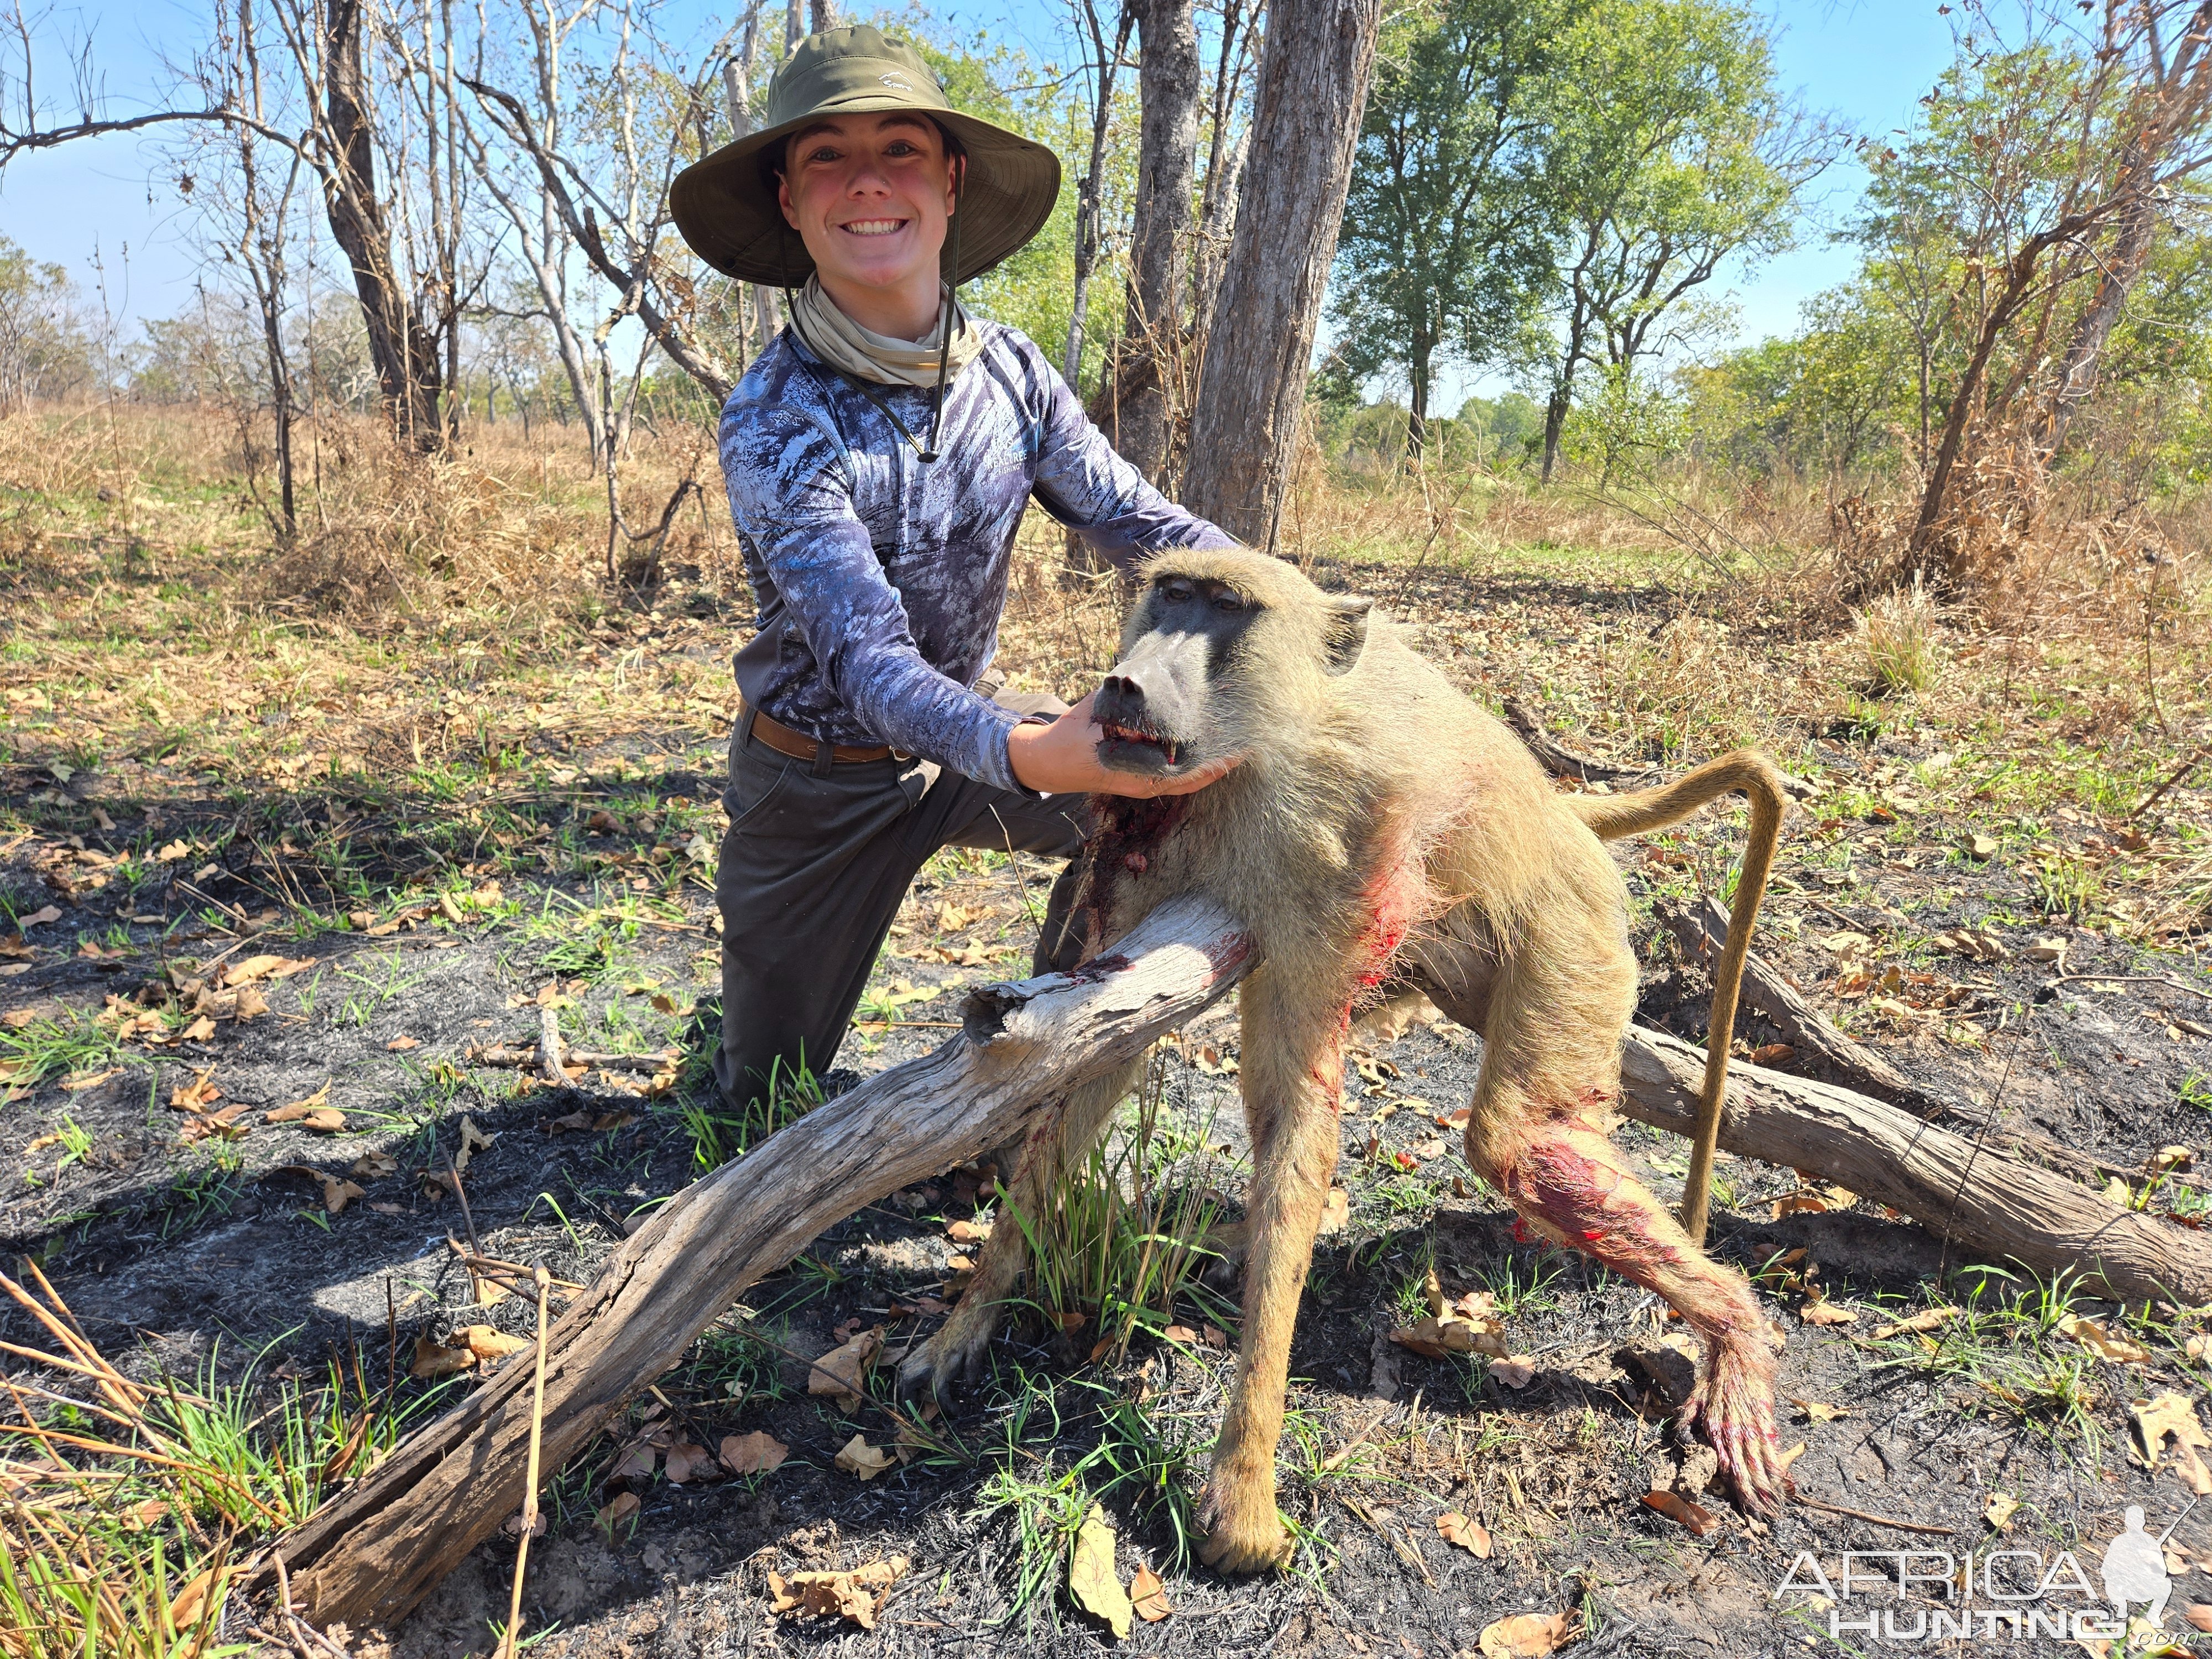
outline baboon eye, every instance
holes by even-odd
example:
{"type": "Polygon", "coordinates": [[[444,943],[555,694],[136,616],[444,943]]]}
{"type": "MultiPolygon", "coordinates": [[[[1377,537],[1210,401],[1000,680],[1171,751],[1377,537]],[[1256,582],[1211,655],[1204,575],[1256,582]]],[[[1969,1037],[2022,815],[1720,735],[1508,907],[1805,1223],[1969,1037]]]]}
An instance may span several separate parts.
{"type": "Polygon", "coordinates": [[[1244,602],[1241,595],[1235,590],[1224,587],[1216,592],[1212,602],[1215,608],[1225,611],[1237,611],[1244,608],[1244,602]]]}
{"type": "Polygon", "coordinates": [[[1171,580],[1163,585],[1162,591],[1165,599],[1170,603],[1178,605],[1187,603],[1194,596],[1194,588],[1188,580],[1171,580]]]}

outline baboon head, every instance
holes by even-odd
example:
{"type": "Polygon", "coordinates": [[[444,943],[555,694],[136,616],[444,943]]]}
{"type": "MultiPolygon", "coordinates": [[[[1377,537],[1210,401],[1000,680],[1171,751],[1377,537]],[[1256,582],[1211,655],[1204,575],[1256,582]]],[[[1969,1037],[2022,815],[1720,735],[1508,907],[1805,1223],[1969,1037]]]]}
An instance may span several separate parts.
{"type": "Polygon", "coordinates": [[[1102,763],[1121,770],[1160,774],[1186,769],[1219,756],[1249,752],[1261,738],[1281,732],[1281,721],[1326,705],[1330,687],[1358,667],[1366,640],[1370,599],[1324,593],[1288,563],[1248,550],[1174,550],[1156,556],[1142,569],[1143,591],[1125,623],[1120,660],[1104,677],[1093,710],[1106,735],[1097,749],[1102,763]]]}

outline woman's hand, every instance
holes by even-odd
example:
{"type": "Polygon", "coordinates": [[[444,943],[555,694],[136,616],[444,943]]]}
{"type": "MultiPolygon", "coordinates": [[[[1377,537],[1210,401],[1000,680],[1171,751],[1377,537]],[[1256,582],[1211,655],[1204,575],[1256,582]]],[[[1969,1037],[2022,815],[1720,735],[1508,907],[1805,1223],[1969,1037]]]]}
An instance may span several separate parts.
{"type": "Polygon", "coordinates": [[[1193,793],[1217,781],[1240,763],[1238,755],[1213,759],[1183,771],[1158,775],[1109,769],[1099,762],[1097,748],[1105,734],[1091,715],[1095,692],[1051,724],[1025,723],[1012,729],[1008,738],[1010,764],[1016,777],[1024,786],[1044,793],[1102,793],[1135,798],[1151,798],[1193,793]]]}

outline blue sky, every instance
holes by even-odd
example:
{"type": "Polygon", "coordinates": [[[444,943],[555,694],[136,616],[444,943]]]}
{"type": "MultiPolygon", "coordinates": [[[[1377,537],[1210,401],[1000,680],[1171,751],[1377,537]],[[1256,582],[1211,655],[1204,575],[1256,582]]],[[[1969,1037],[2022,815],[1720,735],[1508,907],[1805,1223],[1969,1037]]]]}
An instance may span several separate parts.
{"type": "MultiPolygon", "coordinates": [[[[172,314],[190,304],[198,263],[179,232],[173,189],[149,177],[150,149],[125,137],[24,157],[0,177],[0,229],[39,259],[64,264],[94,297],[95,252],[104,265],[107,305],[118,319],[172,314]]],[[[1951,52],[1950,32],[1934,0],[1782,0],[1774,11],[1781,81],[1813,108],[1832,114],[1863,133],[1882,133],[1902,125],[1951,52]]],[[[204,31],[204,12],[179,0],[140,0],[131,5],[93,2],[73,15],[94,30],[103,81],[114,114],[144,106],[162,85],[162,60],[185,58],[204,31]]],[[[1729,273],[1746,339],[1789,331],[1802,300],[1849,274],[1850,250],[1829,245],[1820,224],[1848,212],[1863,179],[1849,163],[1832,169],[1820,185],[1814,221],[1803,228],[1799,249],[1750,273],[1729,273]]],[[[1049,0],[956,0],[929,8],[963,36],[981,30],[1026,46],[1041,58],[1064,57],[1063,11],[1049,0]]],[[[713,8],[697,6],[702,30],[711,22],[713,8]]]]}

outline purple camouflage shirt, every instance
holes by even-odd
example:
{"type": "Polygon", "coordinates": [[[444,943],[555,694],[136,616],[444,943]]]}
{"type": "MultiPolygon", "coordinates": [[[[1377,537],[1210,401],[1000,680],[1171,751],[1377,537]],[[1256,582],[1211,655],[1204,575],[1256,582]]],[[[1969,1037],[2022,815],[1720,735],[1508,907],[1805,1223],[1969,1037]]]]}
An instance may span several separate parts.
{"type": "MultiPolygon", "coordinates": [[[[738,538],[758,609],[758,633],[736,654],[736,679],[746,704],[816,739],[856,745],[885,744],[1001,788],[1019,789],[1008,762],[1007,735],[1020,718],[970,689],[994,659],[1016,533],[1030,497],[1120,567],[1166,547],[1230,547],[1226,533],[1170,502],[1111,448],[1034,342],[1004,325],[979,321],[983,348],[947,389],[937,461],[926,465],[867,395],[842,374],[822,365],[786,330],[740,380],[720,414],[720,454],[738,538]]],[[[882,385],[873,388],[919,441],[927,440],[932,392],[882,385]]]]}

